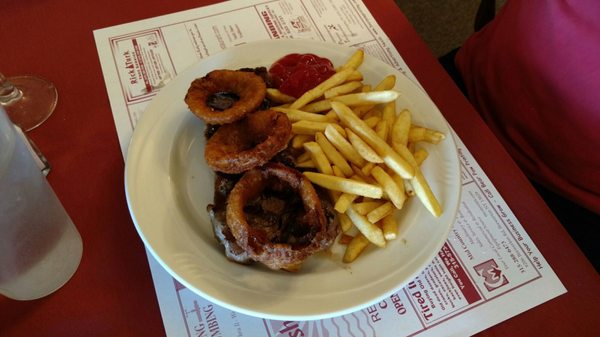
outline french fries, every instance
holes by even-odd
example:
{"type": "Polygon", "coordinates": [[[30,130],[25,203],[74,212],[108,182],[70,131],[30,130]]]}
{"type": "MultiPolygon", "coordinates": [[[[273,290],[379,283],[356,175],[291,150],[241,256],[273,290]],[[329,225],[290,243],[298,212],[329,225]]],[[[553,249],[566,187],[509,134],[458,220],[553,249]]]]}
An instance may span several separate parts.
{"type": "Polygon", "coordinates": [[[313,138],[308,134],[295,134],[292,139],[291,144],[292,148],[297,149],[302,147],[304,143],[311,140],[313,138]]]}
{"type": "Polygon", "coordinates": [[[355,210],[353,206],[350,206],[346,211],[346,215],[350,218],[359,231],[371,242],[376,245],[380,247],[385,247],[386,241],[383,235],[383,231],[364,216],[360,214],[355,210]]]}
{"type": "Polygon", "coordinates": [[[352,81],[343,84],[336,87],[331,88],[325,91],[323,96],[326,99],[341,95],[350,93],[361,88],[363,84],[359,81],[352,81]]]}
{"type": "Polygon", "coordinates": [[[370,245],[370,240],[365,237],[361,232],[352,238],[352,239],[347,246],[346,250],[343,257],[343,262],[348,263],[352,262],[370,245]]]}
{"type": "Polygon", "coordinates": [[[411,179],[414,175],[414,168],[409,164],[397,153],[385,141],[378,137],[374,130],[373,130],[362,120],[356,116],[348,106],[338,102],[332,102],[332,107],[338,115],[341,121],[349,127],[353,131],[359,135],[367,143],[372,146],[375,151],[381,156],[386,164],[393,170],[405,179],[411,179]]]}
{"type": "MultiPolygon", "coordinates": [[[[380,221],[382,219],[392,214],[394,210],[394,205],[390,202],[385,202],[376,208],[372,210],[366,214],[367,220],[371,222],[372,223],[376,223],[380,221]]],[[[385,231],[384,233],[384,238],[385,236],[385,231]]]]}
{"type": "Polygon", "coordinates": [[[304,148],[310,155],[312,161],[319,172],[329,175],[333,175],[333,170],[330,163],[322,149],[319,144],[313,141],[314,142],[307,142],[303,144],[304,148]]]}
{"type": "Polygon", "coordinates": [[[418,164],[413,155],[406,147],[400,146],[396,146],[395,148],[410,164],[414,169],[415,175],[410,179],[410,183],[415,194],[422,202],[424,205],[434,216],[439,217],[442,213],[442,208],[421,171],[418,164]]]}
{"type": "Polygon", "coordinates": [[[306,121],[321,122],[330,122],[335,121],[330,117],[324,115],[313,113],[306,112],[301,110],[287,108],[279,107],[274,107],[273,110],[279,111],[285,113],[291,122],[296,122],[304,120],[306,121]]]}
{"type": "Polygon", "coordinates": [[[414,126],[410,128],[408,135],[408,141],[413,142],[424,141],[429,142],[435,144],[437,144],[446,137],[444,134],[435,130],[428,129],[423,127],[414,126]]]}
{"type": "MultiPolygon", "coordinates": [[[[357,107],[390,102],[395,100],[398,96],[398,92],[391,90],[385,91],[372,91],[368,92],[354,93],[332,97],[328,99],[317,101],[309,104],[303,105],[303,110],[309,112],[316,113],[331,110],[333,102],[339,102],[348,106],[357,107]]],[[[299,109],[292,104],[289,108],[293,109],[299,109]]]]}
{"type": "Polygon", "coordinates": [[[433,216],[441,216],[442,208],[419,167],[430,153],[415,143],[422,142],[437,144],[445,139],[445,134],[413,123],[410,110],[396,111],[396,100],[400,93],[395,91],[396,77],[392,75],[386,76],[374,86],[363,82],[363,76],[359,69],[364,60],[364,51],[358,50],[328,79],[294,100],[275,90],[271,90],[266,94],[274,102],[283,104],[272,108],[286,114],[292,123],[292,147],[306,150],[295,159],[297,166],[312,183],[327,189],[334,205],[344,237],[339,242],[346,246],[343,261],[349,263],[356,260],[371,243],[375,247],[385,247],[387,242],[398,238],[398,221],[395,213],[402,210],[408,198],[416,196],[433,216]]]}
{"type": "Polygon", "coordinates": [[[360,155],[352,145],[335,127],[331,126],[326,126],[324,134],[326,137],[348,161],[354,164],[362,167],[365,162],[361,155],[360,155]]]}
{"type": "Polygon", "coordinates": [[[401,192],[401,188],[397,184],[380,166],[375,166],[371,171],[372,175],[380,186],[382,186],[388,197],[392,202],[397,209],[402,209],[404,203],[406,199],[405,194],[401,192]]]}
{"type": "Polygon", "coordinates": [[[292,124],[292,133],[296,135],[307,135],[314,136],[318,132],[322,132],[326,130],[326,128],[330,127],[336,129],[341,135],[345,135],[345,131],[340,125],[333,123],[327,122],[323,122],[304,120],[300,120],[292,124]]]}
{"type": "Polygon", "coordinates": [[[425,160],[428,156],[428,152],[424,149],[420,148],[413,153],[413,155],[418,166],[422,166],[421,165],[425,160]]]}
{"type": "Polygon", "coordinates": [[[398,234],[398,224],[396,221],[395,217],[392,215],[387,215],[383,220],[382,229],[384,236],[385,239],[389,241],[392,240],[396,239],[398,234]]]}
{"type": "Polygon", "coordinates": [[[337,177],[332,175],[307,171],[303,173],[312,183],[331,190],[373,198],[381,198],[383,194],[383,190],[380,186],[345,178],[337,177]]]}
{"type": "Polygon", "coordinates": [[[344,213],[339,213],[338,215],[342,232],[347,232],[352,228],[353,224],[349,217],[344,213]]]}
{"type": "Polygon", "coordinates": [[[320,146],[323,151],[327,157],[332,163],[334,165],[340,169],[343,175],[347,177],[352,175],[353,171],[352,169],[346,160],[329,141],[323,133],[317,132],[315,135],[315,140],[320,146]]]}
{"type": "Polygon", "coordinates": [[[367,215],[367,214],[383,204],[383,202],[379,201],[372,200],[368,201],[364,201],[359,203],[354,203],[354,207],[357,212],[362,215],[367,215]]]}
{"type": "Polygon", "coordinates": [[[273,102],[282,104],[289,103],[295,101],[295,98],[286,94],[283,93],[277,89],[271,88],[267,88],[266,93],[266,97],[273,102]]]}
{"type": "Polygon", "coordinates": [[[392,127],[391,138],[392,147],[400,145],[407,146],[408,142],[408,135],[410,130],[411,120],[410,111],[405,109],[400,112],[397,116],[395,121],[392,127]]]}
{"type": "Polygon", "coordinates": [[[360,49],[358,49],[346,62],[344,65],[342,65],[338,71],[345,69],[350,69],[348,68],[355,70],[363,63],[364,57],[364,51],[360,49]]]}
{"type": "Polygon", "coordinates": [[[334,208],[337,212],[341,214],[345,213],[348,208],[359,196],[355,194],[349,193],[344,193],[339,196],[334,206],[334,208]]]}
{"type": "Polygon", "coordinates": [[[340,71],[336,73],[329,78],[318,85],[314,88],[308,91],[290,105],[290,109],[298,109],[317,98],[321,97],[325,91],[338,85],[342,83],[352,74],[355,69],[349,68],[340,71]]]}
{"type": "Polygon", "coordinates": [[[350,130],[346,128],[346,133],[350,142],[354,148],[359,154],[362,158],[369,162],[374,163],[383,163],[383,159],[365,142],[359,137],[350,130]]]}
{"type": "Polygon", "coordinates": [[[375,90],[376,91],[389,90],[394,88],[396,82],[396,78],[395,75],[387,75],[381,82],[376,85],[375,90]]]}

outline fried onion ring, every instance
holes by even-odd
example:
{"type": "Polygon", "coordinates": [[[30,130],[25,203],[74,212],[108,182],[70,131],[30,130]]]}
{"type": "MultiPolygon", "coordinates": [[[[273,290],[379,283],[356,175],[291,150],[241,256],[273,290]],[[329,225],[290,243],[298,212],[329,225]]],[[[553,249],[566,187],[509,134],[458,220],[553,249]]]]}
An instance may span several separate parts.
{"type": "Polygon", "coordinates": [[[185,101],[192,112],[197,116],[204,120],[207,124],[217,124],[221,125],[234,122],[241,119],[250,112],[255,110],[260,106],[264,99],[266,94],[266,85],[263,79],[259,76],[252,72],[229,70],[213,70],[204,77],[196,79],[192,82],[185,97],[185,101]],[[211,96],[223,92],[236,94],[240,98],[231,106],[224,110],[219,110],[211,108],[207,103],[211,96]]]}
{"type": "Polygon", "coordinates": [[[238,174],[266,163],[279,152],[286,148],[291,137],[291,123],[285,114],[272,110],[261,110],[249,114],[243,119],[234,123],[222,125],[209,139],[205,147],[205,159],[208,165],[216,171],[232,174],[238,174]]]}
{"type": "Polygon", "coordinates": [[[235,186],[229,195],[226,210],[226,221],[239,246],[245,250],[251,259],[262,263],[272,269],[283,269],[291,271],[296,271],[307,257],[329,247],[338,233],[338,226],[332,222],[328,222],[318,194],[312,184],[303,174],[296,170],[279,163],[269,163],[261,167],[253,169],[245,173],[235,186]],[[285,198],[284,204],[289,209],[275,211],[278,219],[273,219],[273,215],[263,215],[270,212],[269,208],[277,208],[267,201],[255,213],[263,216],[257,220],[250,211],[253,201],[272,190],[294,194],[285,198]],[[299,200],[298,204],[293,204],[294,197],[299,200]]]}

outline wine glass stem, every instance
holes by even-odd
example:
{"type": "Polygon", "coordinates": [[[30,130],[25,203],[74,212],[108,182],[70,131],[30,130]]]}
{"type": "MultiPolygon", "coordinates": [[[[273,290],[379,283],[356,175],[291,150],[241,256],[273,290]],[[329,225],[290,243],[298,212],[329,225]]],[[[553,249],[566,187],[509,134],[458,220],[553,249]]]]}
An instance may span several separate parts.
{"type": "Polygon", "coordinates": [[[14,101],[19,100],[22,96],[22,92],[17,88],[9,81],[6,78],[1,72],[0,75],[0,104],[7,105],[14,101]]]}

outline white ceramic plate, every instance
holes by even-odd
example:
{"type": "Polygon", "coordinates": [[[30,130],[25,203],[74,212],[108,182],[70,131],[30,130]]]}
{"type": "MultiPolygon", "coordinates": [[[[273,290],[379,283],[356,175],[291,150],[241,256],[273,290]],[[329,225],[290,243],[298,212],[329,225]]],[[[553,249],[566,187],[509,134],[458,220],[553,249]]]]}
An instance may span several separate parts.
{"type": "Polygon", "coordinates": [[[292,320],[318,319],[350,313],[380,300],[404,286],[431,261],[446,240],[454,219],[460,196],[460,173],[455,144],[445,119],[426,94],[407,78],[393,68],[369,55],[360,69],[365,77],[365,83],[377,84],[386,74],[397,74],[397,89],[402,93],[397,108],[410,107],[416,123],[443,131],[448,137],[440,144],[426,147],[430,155],[424,164],[423,171],[444,209],[443,215],[436,219],[416,199],[410,200],[399,215],[402,237],[389,243],[385,249],[369,249],[352,264],[341,263],[342,248],[337,246],[329,253],[311,257],[298,273],[272,271],[258,265],[246,266],[227,261],[221,248],[213,236],[206,206],[212,202],[214,175],[205,163],[203,155],[205,124],[188,111],[183,99],[192,80],[214,69],[267,66],[288,53],[312,53],[329,58],[336,66],[341,64],[355,51],[336,45],[304,40],[270,40],[243,45],[223,51],[192,66],[163,88],[146,109],[133,134],[126,162],[126,193],[130,211],[136,227],[146,246],[166,270],[189,289],[217,304],[242,313],[271,319],[292,320]]]}

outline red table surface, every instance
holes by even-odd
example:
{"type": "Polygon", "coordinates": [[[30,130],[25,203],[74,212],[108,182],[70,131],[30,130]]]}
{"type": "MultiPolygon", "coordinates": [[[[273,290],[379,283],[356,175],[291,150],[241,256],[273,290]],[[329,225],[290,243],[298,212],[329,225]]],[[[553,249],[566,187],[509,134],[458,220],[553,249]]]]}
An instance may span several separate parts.
{"type": "MultiPolygon", "coordinates": [[[[49,180],[81,233],[84,243],[84,254],[80,267],[72,279],[56,293],[39,300],[20,302],[0,297],[0,336],[164,336],[165,332],[144,248],[133,226],[126,204],[123,178],[124,164],[93,37],[93,30],[197,7],[215,2],[184,0],[175,1],[153,0],[138,1],[24,0],[3,0],[0,6],[0,69],[5,75],[36,74],[49,79],[58,87],[60,98],[54,116],[29,134],[53,165],[49,180]]],[[[481,332],[479,336],[590,336],[598,334],[597,320],[600,316],[600,279],[598,275],[468,102],[461,94],[392,0],[365,0],[367,6],[422,84],[495,185],[567,289],[567,293],[481,332]]]]}

